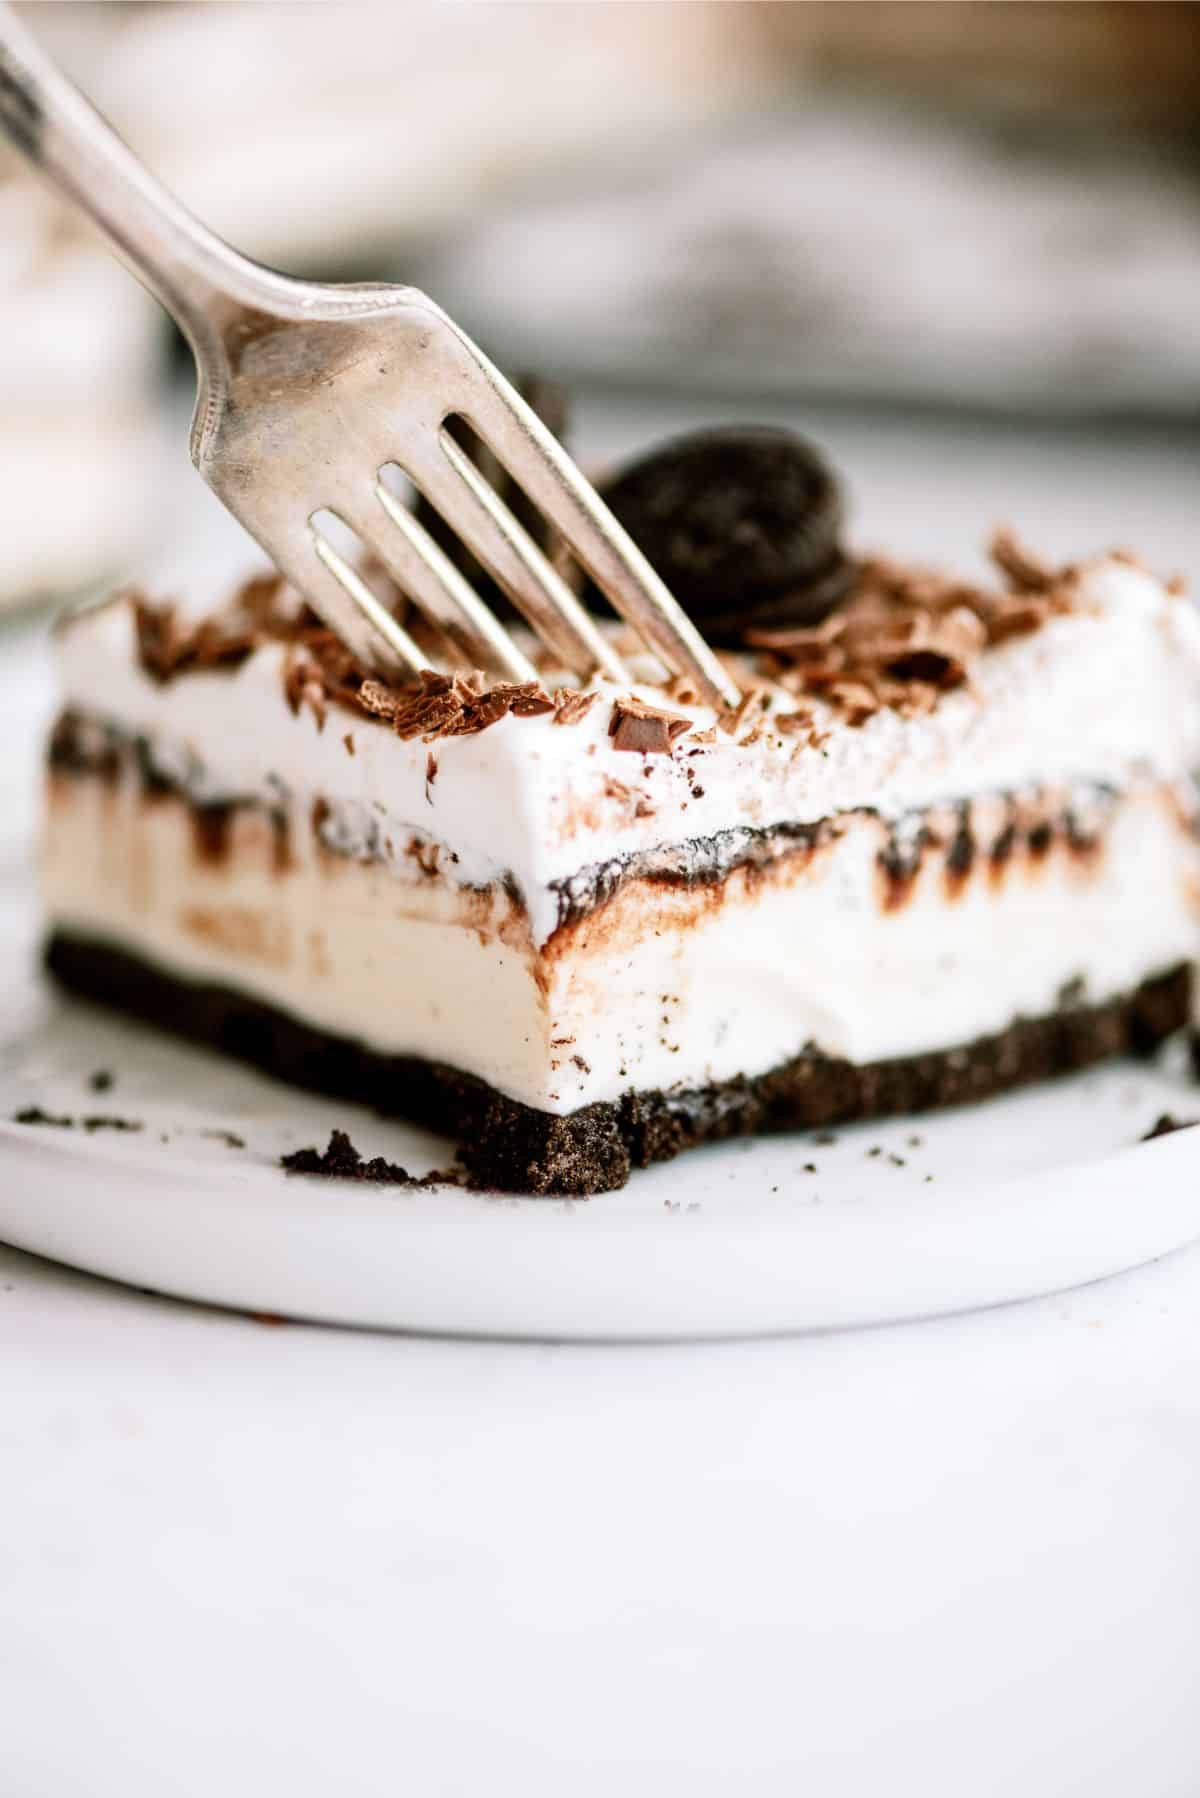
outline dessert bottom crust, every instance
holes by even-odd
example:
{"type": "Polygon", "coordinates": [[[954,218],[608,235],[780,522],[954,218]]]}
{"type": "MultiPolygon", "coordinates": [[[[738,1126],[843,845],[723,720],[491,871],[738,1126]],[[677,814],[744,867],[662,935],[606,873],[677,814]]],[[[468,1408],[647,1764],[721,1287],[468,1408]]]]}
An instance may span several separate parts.
{"type": "Polygon", "coordinates": [[[63,985],[82,996],[132,1013],[157,1026],[225,1053],[299,1086],[363,1103],[453,1137],[475,1185],[531,1194],[589,1194],[622,1187],[632,1171],[706,1143],[741,1135],[810,1129],[973,1102],[1125,1053],[1147,1054],[1189,1020],[1191,969],[1182,964],[1149,978],[1128,994],[1094,1005],[1066,1002],[1050,1016],[1017,1020],[1001,1033],[935,1052],[859,1065],[809,1050],[760,1077],[740,1077],[700,1089],[638,1092],[559,1116],[532,1109],[447,1066],[407,1056],[387,1056],[305,1024],[267,1004],[223,986],[187,981],[103,941],[57,930],[45,944],[46,967],[63,985]]]}

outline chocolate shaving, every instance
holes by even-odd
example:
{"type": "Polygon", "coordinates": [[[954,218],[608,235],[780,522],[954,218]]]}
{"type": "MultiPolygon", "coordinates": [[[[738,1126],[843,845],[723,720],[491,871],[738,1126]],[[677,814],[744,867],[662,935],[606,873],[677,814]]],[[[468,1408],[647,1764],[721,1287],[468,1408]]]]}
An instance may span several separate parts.
{"type": "Polygon", "coordinates": [[[841,680],[831,685],[827,696],[830,702],[843,712],[847,722],[852,726],[860,725],[875,714],[880,708],[878,699],[869,685],[862,681],[854,680],[841,680]]]}
{"type": "MultiPolygon", "coordinates": [[[[913,718],[930,711],[941,694],[968,683],[974,662],[986,649],[1032,631],[1075,604],[1076,572],[1040,561],[1006,530],[992,538],[991,555],[1008,582],[1007,590],[991,590],[882,558],[861,561],[838,607],[819,622],[766,616],[739,635],[761,658],[758,671],[798,697],[823,696],[850,724],[863,723],[885,706],[913,718]]],[[[309,709],[320,726],[333,703],[387,722],[401,737],[427,739],[480,732],[506,716],[552,716],[555,724],[574,725],[588,714],[599,696],[565,687],[548,693],[539,681],[489,684],[483,673],[445,675],[428,672],[400,687],[369,675],[281,578],[269,573],[246,582],[223,611],[191,626],[180,619],[175,607],[131,595],[141,661],[152,678],[163,683],[190,669],[236,668],[257,646],[271,642],[285,644],[284,692],[292,712],[309,709]]],[[[669,753],[674,739],[689,728],[688,720],[632,699],[615,707],[610,731],[616,747],[637,753],[669,753]]],[[[757,694],[751,688],[735,711],[720,718],[720,730],[735,737],[757,726],[757,694]]],[[[678,704],[694,703],[694,687],[678,675],[665,685],[664,694],[678,704]]],[[[733,664],[734,677],[745,687],[745,662],[733,664]]],[[[405,601],[392,595],[399,616],[405,601]]]]}
{"type": "Polygon", "coordinates": [[[750,646],[779,651],[796,663],[823,663],[831,652],[834,641],[843,625],[839,616],[835,614],[816,628],[807,625],[789,626],[775,628],[751,627],[745,633],[745,640],[750,646]]]}
{"type": "Polygon", "coordinates": [[[268,572],[248,578],[236,591],[224,609],[188,625],[172,603],[154,603],[141,594],[131,593],[140,660],[150,677],[163,684],[184,672],[200,668],[233,670],[265,641],[293,641],[316,628],[323,636],[332,636],[277,572],[268,572]]]}
{"type": "Polygon", "coordinates": [[[994,532],[988,545],[988,554],[995,565],[1007,578],[1013,588],[1026,592],[1046,592],[1058,583],[1062,572],[1035,555],[1020,541],[1010,527],[999,527],[994,532]]]}
{"type": "MultiPolygon", "coordinates": [[[[510,697],[510,708],[515,716],[528,717],[545,715],[555,710],[555,702],[537,682],[529,682],[511,689],[510,697]]],[[[503,691],[507,693],[508,689],[493,689],[493,694],[503,691]]]]}
{"type": "MultiPolygon", "coordinates": [[[[287,601],[290,591],[283,576],[272,570],[249,577],[237,591],[232,602],[233,608],[265,629],[273,629],[273,622],[280,614],[281,603],[287,601]]],[[[288,610],[293,618],[296,613],[295,595],[291,595],[288,610]]]]}
{"type": "Polygon", "coordinates": [[[362,682],[355,695],[356,700],[363,710],[370,715],[390,720],[394,717],[401,703],[401,696],[399,692],[374,679],[367,679],[362,682]]]}
{"type": "Polygon", "coordinates": [[[1005,599],[998,601],[989,616],[989,640],[993,646],[1017,636],[1028,634],[1041,628],[1051,614],[1051,608],[1043,599],[1005,599]]]}
{"type": "Polygon", "coordinates": [[[325,680],[320,667],[303,648],[289,649],[285,662],[284,679],[285,699],[294,716],[304,707],[308,707],[315,719],[319,730],[323,729],[327,710],[325,680]]]}
{"type": "Polygon", "coordinates": [[[557,688],[553,694],[554,714],[554,724],[559,725],[573,725],[581,722],[598,700],[599,695],[566,688],[557,688]]]}
{"type": "Polygon", "coordinates": [[[675,740],[690,728],[691,720],[648,705],[641,700],[631,697],[615,701],[609,725],[609,735],[615,750],[646,754],[670,754],[675,740]]]}
{"type": "Polygon", "coordinates": [[[180,621],[176,608],[170,604],[155,605],[139,596],[133,600],[139,657],[144,670],[161,685],[188,669],[233,669],[245,661],[261,641],[256,627],[239,612],[206,618],[191,627],[180,621]]]}
{"type": "Polygon", "coordinates": [[[724,711],[717,720],[721,729],[726,735],[738,736],[751,710],[762,709],[767,700],[767,695],[763,687],[749,686],[742,691],[738,704],[733,711],[724,711]]]}
{"type": "Polygon", "coordinates": [[[1050,615],[1072,608],[1075,584],[1070,570],[1051,571],[1020,549],[1010,534],[1000,533],[992,546],[1014,589],[1007,592],[991,591],[929,571],[878,558],[861,562],[852,591],[841,606],[817,627],[756,628],[747,633],[748,642],[763,653],[762,671],[796,694],[823,697],[852,726],[864,723],[885,705],[910,718],[928,713],[943,693],[965,685],[979,656],[989,647],[1040,626],[1050,615]]]}
{"type": "Polygon", "coordinates": [[[771,721],[773,727],[785,735],[792,735],[806,733],[812,729],[814,722],[814,714],[809,710],[802,709],[794,712],[776,714],[771,721]]]}
{"type": "Polygon", "coordinates": [[[674,704],[694,705],[701,703],[701,696],[691,678],[685,675],[680,674],[672,677],[667,682],[664,690],[674,704]]]}
{"type": "Polygon", "coordinates": [[[169,602],[155,602],[134,591],[126,595],[132,605],[140,663],[151,678],[163,684],[195,669],[234,670],[256,649],[271,642],[308,647],[319,662],[328,687],[336,663],[338,680],[344,679],[353,662],[349,652],[277,573],[258,575],[244,582],[224,608],[190,624],[181,618],[177,607],[169,602]]]}
{"type": "Polygon", "coordinates": [[[906,625],[903,634],[908,640],[892,654],[883,645],[881,658],[885,672],[901,681],[912,680],[930,683],[933,687],[947,689],[960,685],[966,680],[969,666],[987,644],[988,630],[981,617],[968,606],[959,605],[940,618],[921,612],[906,625]]]}
{"type": "Polygon", "coordinates": [[[499,683],[489,689],[483,686],[483,676],[444,675],[425,670],[416,689],[392,689],[375,680],[364,680],[353,696],[362,709],[375,716],[388,719],[397,735],[407,740],[418,736],[426,740],[480,732],[510,713],[519,717],[545,715],[555,711],[555,703],[537,681],[522,683],[499,683]]]}

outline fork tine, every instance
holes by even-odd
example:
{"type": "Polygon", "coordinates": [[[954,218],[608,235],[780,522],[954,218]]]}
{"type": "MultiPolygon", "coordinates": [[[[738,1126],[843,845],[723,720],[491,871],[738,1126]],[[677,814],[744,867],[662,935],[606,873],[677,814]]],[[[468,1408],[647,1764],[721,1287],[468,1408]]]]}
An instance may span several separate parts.
{"type": "Polygon", "coordinates": [[[361,537],[378,556],[406,594],[431,618],[473,666],[496,666],[508,678],[522,683],[540,678],[531,662],[523,655],[491,611],[412,513],[377,479],[373,494],[392,528],[380,530],[377,514],[359,509],[351,521],[361,537]]]}
{"type": "Polygon", "coordinates": [[[622,684],[629,678],[615,651],[559,574],[457,443],[443,430],[439,446],[403,465],[405,471],[512,599],[544,642],[575,672],[586,675],[595,670],[622,684]]]}
{"type": "Polygon", "coordinates": [[[459,409],[512,477],[556,528],[614,606],[673,672],[690,676],[707,699],[719,706],[736,706],[741,695],[723,667],[650,564],[550,432],[521,396],[479,355],[484,382],[473,382],[470,397],[459,409]]]}
{"type": "Polygon", "coordinates": [[[356,569],[345,560],[315,525],[308,526],[314,559],[286,556],[277,550],[272,556],[281,572],[305,595],[328,625],[363,665],[387,675],[406,678],[434,665],[431,658],[395,620],[356,569]]]}

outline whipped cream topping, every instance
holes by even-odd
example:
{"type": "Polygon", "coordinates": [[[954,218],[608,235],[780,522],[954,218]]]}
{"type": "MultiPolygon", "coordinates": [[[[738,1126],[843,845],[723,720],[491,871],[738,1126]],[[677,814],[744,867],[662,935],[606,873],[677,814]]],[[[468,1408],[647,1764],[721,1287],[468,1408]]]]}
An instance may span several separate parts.
{"type": "MultiPolygon", "coordinates": [[[[888,820],[968,795],[1092,781],[1124,787],[1134,775],[1171,781],[1200,765],[1200,626],[1194,608],[1137,566],[1105,557],[1082,571],[1075,609],[981,655],[969,685],[942,697],[932,713],[912,719],[886,708],[853,728],[816,701],[817,745],[772,729],[771,717],[795,710],[795,695],[772,690],[760,730],[696,742],[717,720],[692,703],[676,708],[692,722],[667,756],[616,750],[608,734],[613,704],[630,690],[597,681],[598,702],[577,724],[556,724],[552,717],[506,717],[483,732],[429,743],[401,739],[384,723],[331,706],[322,726],[309,708],[291,712],[284,698],[284,647],[267,644],[235,670],[198,670],[157,685],[139,664],[131,603],[119,600],[74,618],[59,639],[65,703],[148,740],[152,755],[202,801],[247,798],[308,809],[316,798],[336,807],[341,851],[385,860],[415,835],[446,846],[446,877],[472,887],[509,879],[523,897],[535,946],[547,942],[558,924],[563,887],[586,868],[732,830],[811,822],[867,807],[888,820]]],[[[670,705],[646,663],[647,681],[633,690],[650,704],[670,705]]]]}

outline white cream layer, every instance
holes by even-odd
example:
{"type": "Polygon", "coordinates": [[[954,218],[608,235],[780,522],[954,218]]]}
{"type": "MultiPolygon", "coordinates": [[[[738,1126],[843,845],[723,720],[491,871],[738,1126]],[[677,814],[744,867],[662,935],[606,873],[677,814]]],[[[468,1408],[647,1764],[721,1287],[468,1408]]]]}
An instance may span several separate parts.
{"type": "MultiPolygon", "coordinates": [[[[235,672],[201,672],[159,687],[144,674],[135,656],[131,610],[119,602],[78,618],[61,636],[64,702],[151,738],[156,756],[212,799],[287,794],[302,811],[318,796],[362,817],[361,852],[374,821],[386,856],[414,833],[445,845],[456,860],[445,868],[450,877],[475,886],[510,875],[526,902],[535,943],[545,943],[558,920],[557,884],[595,863],[744,826],[810,821],[869,805],[887,817],[972,794],[1097,779],[1124,787],[1135,772],[1170,780],[1200,765],[1200,624],[1191,605],[1136,568],[1105,559],[1086,574],[1084,607],[981,657],[972,687],[947,695],[929,717],[907,720],[886,709],[855,730],[835,723],[821,749],[766,729],[756,743],[678,741],[673,755],[645,757],[614,751],[606,733],[616,688],[599,683],[600,700],[577,726],[509,717],[482,733],[434,743],[436,778],[428,780],[429,744],[399,739],[385,724],[332,710],[322,730],[308,710],[293,716],[283,701],[280,648],[261,650],[235,672]]],[[[713,721],[701,708],[687,707],[699,730],[713,721]]],[[[777,694],[777,710],[794,709],[794,697],[777,694]]]]}
{"type": "Polygon", "coordinates": [[[1148,976],[1193,958],[1197,933],[1195,847],[1168,792],[1145,786],[1114,806],[1099,849],[1081,856],[1058,837],[1044,858],[1018,853],[997,877],[980,857],[959,893],[947,897],[943,855],[930,856],[904,903],[888,911],[877,861],[884,828],[870,816],[849,820],[843,836],[802,863],[756,881],[734,872],[714,905],[699,891],[630,887],[546,954],[529,945],[519,911],[501,895],[467,895],[436,879],[331,855],[295,832],[288,871],[273,871],[269,826],[246,813],[235,822],[228,855],[215,865],[196,859],[187,808],[176,799],[145,803],[136,787],[65,775],[55,780],[45,873],[49,913],[58,926],[122,946],[181,976],[229,984],[313,1025],[391,1054],[416,1054],[473,1073],[513,1099],[558,1114],[632,1090],[699,1086],[772,1069],[811,1045],[861,1063],[955,1046],[1056,1009],[1067,982],[1092,1004],[1131,990],[1148,976]]]}

